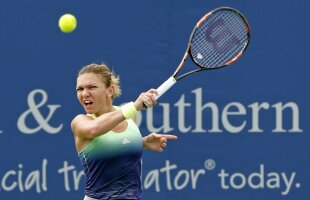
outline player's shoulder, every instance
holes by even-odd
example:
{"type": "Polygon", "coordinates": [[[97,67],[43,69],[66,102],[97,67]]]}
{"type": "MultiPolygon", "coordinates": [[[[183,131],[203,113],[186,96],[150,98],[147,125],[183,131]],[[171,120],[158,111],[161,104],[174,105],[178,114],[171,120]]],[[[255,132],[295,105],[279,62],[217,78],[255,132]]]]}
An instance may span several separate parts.
{"type": "Polygon", "coordinates": [[[86,114],[79,114],[77,115],[71,120],[74,121],[81,118],[84,118],[88,115],[86,114]]]}
{"type": "Polygon", "coordinates": [[[88,119],[92,117],[86,114],[79,114],[77,115],[72,119],[71,123],[71,127],[75,124],[81,120],[88,119]]]}
{"type": "Polygon", "coordinates": [[[120,105],[113,105],[114,110],[119,110],[120,109],[120,105]]]}

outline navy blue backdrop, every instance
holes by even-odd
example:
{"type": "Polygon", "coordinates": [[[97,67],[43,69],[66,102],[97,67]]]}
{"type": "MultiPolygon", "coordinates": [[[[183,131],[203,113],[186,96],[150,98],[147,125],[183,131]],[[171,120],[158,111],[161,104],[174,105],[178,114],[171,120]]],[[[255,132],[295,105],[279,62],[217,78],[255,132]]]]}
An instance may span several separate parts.
{"type": "Polygon", "coordinates": [[[177,84],[159,99],[159,103],[154,109],[141,112],[137,117],[143,135],[153,132],[177,134],[179,140],[170,142],[164,153],[145,151],[143,157],[143,199],[148,200],[187,200],[191,199],[228,200],[266,199],[305,200],[310,198],[310,180],[309,119],[309,75],[308,62],[310,41],[308,35],[308,13],[310,3],[305,0],[292,1],[286,0],[279,1],[213,0],[206,1],[189,0],[96,0],[90,1],[74,0],[30,0],[26,1],[0,0],[0,51],[1,85],[0,148],[0,199],[28,200],[82,199],[85,180],[74,146],[73,136],[70,130],[70,122],[75,115],[84,111],[76,99],[75,82],[77,71],[84,65],[94,62],[106,62],[121,78],[122,96],[114,101],[116,105],[133,100],[143,91],[157,87],[168,78],[183,55],[191,31],[197,21],[207,12],[221,6],[233,7],[242,12],[248,19],[252,32],[250,45],[245,55],[232,66],[195,75],[177,84]],[[63,34],[58,27],[58,18],[65,13],[73,13],[78,21],[78,28],[70,34],[63,34]]]}

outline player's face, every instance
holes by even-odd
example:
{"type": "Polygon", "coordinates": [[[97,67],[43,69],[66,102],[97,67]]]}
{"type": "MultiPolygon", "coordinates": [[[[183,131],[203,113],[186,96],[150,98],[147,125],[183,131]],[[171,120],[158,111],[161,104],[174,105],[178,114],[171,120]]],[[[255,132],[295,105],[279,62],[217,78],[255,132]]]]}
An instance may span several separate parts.
{"type": "Polygon", "coordinates": [[[95,114],[98,116],[105,112],[109,111],[112,107],[112,100],[111,96],[113,91],[111,85],[110,87],[106,87],[104,82],[95,74],[91,73],[81,74],[77,79],[77,86],[76,84],[77,97],[79,101],[87,113],[91,114],[95,114]]]}

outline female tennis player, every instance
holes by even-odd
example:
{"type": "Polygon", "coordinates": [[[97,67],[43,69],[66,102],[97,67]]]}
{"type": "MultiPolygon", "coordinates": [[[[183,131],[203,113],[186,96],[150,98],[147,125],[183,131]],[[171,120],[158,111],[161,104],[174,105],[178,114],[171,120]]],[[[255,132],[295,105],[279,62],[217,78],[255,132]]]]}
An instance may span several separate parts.
{"type": "Polygon", "coordinates": [[[85,196],[83,200],[96,200],[111,199],[115,200],[126,199],[136,200],[141,199],[142,192],[141,181],[141,158],[143,149],[147,149],[160,152],[165,148],[169,139],[178,139],[173,135],[168,135],[151,133],[143,138],[135,122],[135,117],[136,113],[144,108],[143,104],[150,108],[157,104],[154,97],[157,93],[156,89],[151,89],[146,92],[140,94],[138,98],[133,102],[128,103],[120,107],[113,105],[113,100],[121,94],[119,83],[119,78],[104,64],[90,64],[82,68],[78,73],[76,85],[77,98],[85,110],[87,114],[79,114],[71,121],[71,128],[73,132],[77,151],[86,176],[85,196]]]}

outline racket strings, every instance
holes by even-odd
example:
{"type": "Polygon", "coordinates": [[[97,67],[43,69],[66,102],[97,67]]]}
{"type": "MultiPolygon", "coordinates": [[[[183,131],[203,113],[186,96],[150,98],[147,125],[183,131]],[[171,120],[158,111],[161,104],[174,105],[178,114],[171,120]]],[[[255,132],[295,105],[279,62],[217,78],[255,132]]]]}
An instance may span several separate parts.
{"type": "MultiPolygon", "coordinates": [[[[212,60],[208,59],[209,63],[205,65],[209,66],[215,66],[220,65],[229,58],[230,58],[232,53],[237,51],[236,50],[236,46],[237,48],[238,46],[232,44],[232,42],[236,42],[232,36],[232,35],[227,33],[231,30],[227,28],[227,25],[222,25],[225,23],[233,27],[236,27],[236,22],[239,22],[236,20],[230,20],[233,18],[229,18],[227,17],[231,17],[226,14],[227,15],[223,15],[223,12],[219,13],[218,18],[214,18],[213,22],[213,26],[216,23],[217,28],[212,29],[213,33],[207,33],[211,35],[209,35],[209,43],[210,45],[204,47],[203,45],[197,45],[199,46],[198,51],[202,52],[205,54],[209,52],[208,58],[212,57],[214,59],[212,60]],[[216,61],[220,63],[221,64],[217,64],[216,61]],[[228,47],[234,47],[232,48],[226,48],[228,47]],[[210,39],[211,37],[214,37],[210,40],[210,39]]],[[[201,30],[202,30],[198,38],[200,38],[197,42],[201,44],[201,43],[206,41],[207,39],[204,33],[206,32],[206,27],[209,27],[207,23],[205,23],[201,30]]],[[[235,58],[236,54],[232,56],[235,58]]],[[[235,34],[237,33],[236,31],[235,34]]]]}
{"type": "MultiPolygon", "coordinates": [[[[232,33],[230,28],[227,28],[227,24],[226,26],[219,26],[219,28],[215,28],[213,33],[211,34],[213,35],[221,37],[210,42],[209,48],[205,49],[204,52],[211,52],[210,57],[214,59],[208,64],[205,65],[207,66],[220,66],[227,62],[229,60],[233,58],[237,55],[237,53],[241,51],[240,46],[234,45],[234,42],[239,42],[234,39],[232,34],[229,33],[232,33]]],[[[232,27],[236,27],[236,25],[237,20],[230,20],[233,18],[228,18],[228,15],[224,15],[222,14],[219,19],[220,20],[221,18],[220,22],[224,22],[232,27]]],[[[240,33],[235,31],[234,34],[237,35],[240,33]]],[[[237,23],[237,27],[240,27],[239,23],[238,25],[237,23]]]]}
{"type": "Polygon", "coordinates": [[[248,40],[248,34],[246,25],[244,21],[241,16],[234,12],[230,10],[220,10],[215,12],[204,21],[197,29],[194,34],[192,38],[191,47],[191,51],[193,58],[197,64],[203,67],[210,68],[215,68],[220,67],[224,65],[228,62],[235,58],[245,47],[248,40]]]}

